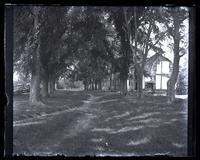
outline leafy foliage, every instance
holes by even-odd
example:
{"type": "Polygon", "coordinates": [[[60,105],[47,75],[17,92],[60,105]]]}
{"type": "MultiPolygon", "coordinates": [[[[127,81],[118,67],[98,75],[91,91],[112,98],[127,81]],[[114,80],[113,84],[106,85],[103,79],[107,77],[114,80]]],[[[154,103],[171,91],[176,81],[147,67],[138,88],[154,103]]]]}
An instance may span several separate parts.
{"type": "MultiPolygon", "coordinates": [[[[144,68],[149,51],[156,53],[163,54],[163,43],[167,38],[175,37],[172,23],[174,15],[178,17],[181,23],[187,17],[187,11],[184,7],[177,10],[178,14],[169,8],[161,7],[88,7],[84,6],[56,7],[41,6],[40,9],[38,31],[40,41],[41,69],[41,74],[52,76],[58,79],[61,77],[69,78],[75,80],[82,80],[86,84],[100,82],[110,74],[120,72],[120,78],[125,80],[128,78],[130,65],[133,65],[136,70],[135,74],[142,72],[142,77],[145,73],[144,68]]],[[[33,65],[35,52],[34,33],[33,29],[34,23],[34,16],[32,6],[20,6],[15,7],[14,26],[14,70],[20,71],[26,75],[30,75],[30,71],[33,65]]],[[[183,32],[184,24],[180,23],[179,38],[184,37],[183,32]]],[[[185,54],[185,46],[180,47],[180,57],[185,54]]]]}

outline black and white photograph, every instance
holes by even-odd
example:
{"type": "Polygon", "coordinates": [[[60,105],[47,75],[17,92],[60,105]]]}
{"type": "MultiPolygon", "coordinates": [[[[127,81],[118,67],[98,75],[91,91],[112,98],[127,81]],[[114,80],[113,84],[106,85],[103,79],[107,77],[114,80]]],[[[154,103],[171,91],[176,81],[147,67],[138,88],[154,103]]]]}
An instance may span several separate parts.
{"type": "Polygon", "coordinates": [[[162,155],[178,157],[186,157],[188,149],[188,81],[189,57],[189,7],[179,6],[77,6],[13,5],[13,155],[38,156],[52,156],[56,155],[73,156],[148,156],[157,156],[162,155]]]}

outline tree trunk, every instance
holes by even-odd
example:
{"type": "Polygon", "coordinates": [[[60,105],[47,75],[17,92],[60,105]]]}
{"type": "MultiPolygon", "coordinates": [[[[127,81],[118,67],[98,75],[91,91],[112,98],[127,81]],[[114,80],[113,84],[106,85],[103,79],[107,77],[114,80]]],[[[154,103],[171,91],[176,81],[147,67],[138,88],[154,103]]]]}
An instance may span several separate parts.
{"type": "Polygon", "coordinates": [[[40,97],[40,74],[37,73],[38,71],[36,73],[32,72],[31,81],[30,93],[29,98],[29,103],[32,105],[37,105],[41,104],[40,97]]]}
{"type": "Polygon", "coordinates": [[[55,85],[56,83],[56,79],[54,77],[52,81],[52,86],[53,92],[56,90],[55,85]]]}
{"type": "Polygon", "coordinates": [[[177,81],[179,70],[179,64],[180,58],[179,53],[180,37],[179,31],[180,25],[180,20],[177,14],[176,9],[177,8],[173,8],[174,13],[173,17],[174,29],[174,33],[172,37],[173,37],[174,43],[174,50],[173,48],[174,55],[173,68],[171,76],[167,83],[167,91],[168,103],[170,103],[174,101],[175,99],[175,85],[177,81]]]}
{"type": "Polygon", "coordinates": [[[143,71],[138,71],[137,74],[137,96],[139,99],[143,98],[142,86],[143,78],[143,71]]]}
{"type": "Polygon", "coordinates": [[[52,93],[52,91],[50,85],[51,81],[50,83],[51,80],[49,78],[48,87],[48,94],[51,95],[52,93]]]}
{"type": "Polygon", "coordinates": [[[117,89],[117,81],[114,77],[113,82],[114,85],[113,90],[116,91],[117,89]]]}
{"type": "Polygon", "coordinates": [[[170,80],[168,80],[167,85],[167,95],[168,103],[170,103],[174,101],[175,97],[175,87],[174,89],[173,85],[170,80]]]}
{"type": "Polygon", "coordinates": [[[34,63],[38,65],[34,66],[33,66],[32,70],[31,83],[30,91],[29,100],[30,104],[35,105],[41,104],[40,97],[40,80],[41,82],[40,77],[40,57],[38,49],[37,48],[36,56],[34,61],[36,62],[34,63]]]}
{"type": "Polygon", "coordinates": [[[115,75],[116,74],[112,73],[110,79],[110,90],[112,91],[116,90],[115,79],[115,75]]]}
{"type": "Polygon", "coordinates": [[[122,95],[126,95],[127,93],[127,79],[125,78],[121,78],[120,81],[120,85],[121,91],[120,91],[122,95]]]}
{"type": "Polygon", "coordinates": [[[88,88],[88,84],[87,80],[84,80],[83,84],[84,82],[84,90],[86,90],[87,92],[88,88]]]}
{"type": "Polygon", "coordinates": [[[41,93],[42,97],[49,97],[48,86],[48,77],[44,76],[46,77],[43,77],[42,82],[42,88],[41,93]]]}
{"type": "Polygon", "coordinates": [[[55,83],[54,85],[54,80],[52,78],[50,81],[50,90],[52,94],[54,91],[55,83]]]}
{"type": "Polygon", "coordinates": [[[55,91],[55,78],[52,76],[49,77],[48,90],[50,95],[54,93],[53,92],[55,91]]]}
{"type": "Polygon", "coordinates": [[[40,39],[38,35],[39,31],[38,30],[39,21],[38,18],[39,12],[39,8],[35,7],[33,9],[34,16],[35,14],[34,21],[34,32],[35,54],[33,54],[33,59],[31,75],[31,83],[29,99],[29,103],[32,105],[39,105],[43,104],[40,100],[40,80],[41,82],[40,75],[40,70],[41,66],[40,57],[40,39]]]}
{"type": "Polygon", "coordinates": [[[112,75],[111,73],[109,80],[110,78],[110,85],[109,90],[112,91],[112,85],[113,87],[112,79],[112,75]]]}
{"type": "Polygon", "coordinates": [[[102,82],[100,80],[98,86],[100,87],[97,89],[102,90],[102,83],[101,85],[102,82]]]}
{"type": "Polygon", "coordinates": [[[96,80],[94,84],[95,86],[95,90],[97,90],[97,84],[96,80]]]}
{"type": "Polygon", "coordinates": [[[179,61],[180,59],[179,54],[178,56],[174,56],[173,70],[170,78],[167,83],[167,91],[168,103],[170,103],[174,101],[175,99],[175,85],[177,81],[179,70],[179,61]]]}
{"type": "Polygon", "coordinates": [[[90,84],[86,79],[85,86],[85,90],[90,90],[90,84]]]}
{"type": "Polygon", "coordinates": [[[94,84],[95,83],[91,82],[91,90],[94,90],[94,84]]]}

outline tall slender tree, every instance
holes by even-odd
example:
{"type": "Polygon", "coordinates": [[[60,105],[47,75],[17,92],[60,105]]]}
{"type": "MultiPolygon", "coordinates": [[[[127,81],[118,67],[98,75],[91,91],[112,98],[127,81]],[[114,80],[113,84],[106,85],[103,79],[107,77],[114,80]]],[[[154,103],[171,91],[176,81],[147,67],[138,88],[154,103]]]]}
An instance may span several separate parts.
{"type": "Polygon", "coordinates": [[[173,52],[174,56],[173,61],[173,67],[172,71],[171,76],[167,83],[167,90],[168,102],[170,103],[174,101],[175,99],[175,85],[177,81],[179,70],[179,66],[180,58],[186,53],[182,47],[180,47],[181,40],[183,39],[185,35],[182,32],[182,30],[184,26],[183,21],[188,18],[188,13],[187,8],[181,7],[173,7],[171,8],[166,8],[165,13],[166,18],[166,22],[165,24],[167,28],[169,36],[172,38],[173,42],[173,52]]]}

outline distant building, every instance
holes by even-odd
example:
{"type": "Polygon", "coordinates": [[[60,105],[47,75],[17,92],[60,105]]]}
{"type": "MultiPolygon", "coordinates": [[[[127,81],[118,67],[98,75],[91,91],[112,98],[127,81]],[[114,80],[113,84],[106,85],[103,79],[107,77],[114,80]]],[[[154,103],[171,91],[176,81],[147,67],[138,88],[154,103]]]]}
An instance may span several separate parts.
{"type": "MultiPolygon", "coordinates": [[[[167,82],[169,79],[171,75],[172,69],[172,62],[167,58],[162,55],[157,53],[149,58],[147,58],[146,64],[144,69],[143,84],[143,89],[146,90],[166,90],[167,88],[167,82]]],[[[114,91],[120,90],[120,80],[119,73],[115,73],[103,80],[103,90],[109,90],[107,89],[116,90],[114,91]]],[[[127,81],[127,87],[128,91],[133,91],[137,89],[137,84],[135,70],[134,65],[131,65],[129,68],[129,77],[127,81]]]]}
{"type": "MultiPolygon", "coordinates": [[[[167,81],[169,80],[172,70],[172,62],[167,58],[162,55],[157,53],[158,54],[153,55],[152,57],[148,58],[144,69],[143,84],[143,89],[149,90],[147,89],[154,90],[166,90],[167,88],[167,81]]],[[[134,66],[131,66],[129,71],[130,75],[128,81],[128,90],[135,90],[136,88],[136,78],[132,75],[134,75],[134,66]]]]}

